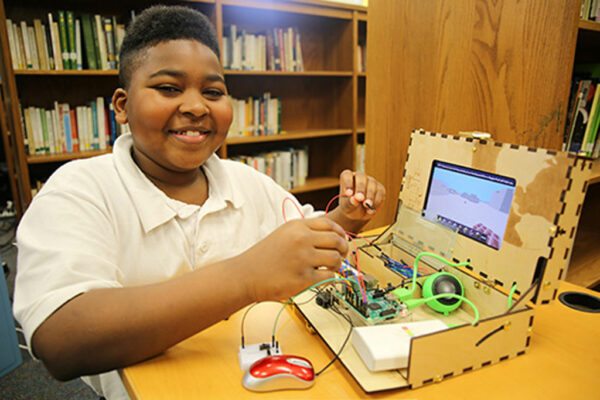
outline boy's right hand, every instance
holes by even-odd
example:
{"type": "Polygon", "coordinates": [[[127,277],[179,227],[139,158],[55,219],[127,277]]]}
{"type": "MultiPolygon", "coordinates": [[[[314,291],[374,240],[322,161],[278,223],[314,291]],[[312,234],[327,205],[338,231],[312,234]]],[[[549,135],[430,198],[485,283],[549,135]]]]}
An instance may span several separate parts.
{"type": "Polygon", "coordinates": [[[340,266],[348,250],[348,246],[343,229],[331,219],[324,217],[289,221],[281,226],[264,239],[239,256],[244,264],[243,270],[248,272],[245,278],[250,297],[255,301],[279,300],[291,297],[314,284],[334,277],[334,273],[340,266]]]}

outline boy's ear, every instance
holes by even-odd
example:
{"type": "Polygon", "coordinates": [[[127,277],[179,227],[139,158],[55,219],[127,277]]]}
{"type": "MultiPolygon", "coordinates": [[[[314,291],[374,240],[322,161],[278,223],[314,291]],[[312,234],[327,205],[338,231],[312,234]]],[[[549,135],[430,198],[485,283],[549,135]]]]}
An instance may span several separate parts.
{"type": "Polygon", "coordinates": [[[121,124],[125,124],[128,122],[128,118],[126,108],[127,97],[127,93],[123,88],[119,88],[115,90],[112,98],[112,102],[115,112],[115,120],[121,124]]]}

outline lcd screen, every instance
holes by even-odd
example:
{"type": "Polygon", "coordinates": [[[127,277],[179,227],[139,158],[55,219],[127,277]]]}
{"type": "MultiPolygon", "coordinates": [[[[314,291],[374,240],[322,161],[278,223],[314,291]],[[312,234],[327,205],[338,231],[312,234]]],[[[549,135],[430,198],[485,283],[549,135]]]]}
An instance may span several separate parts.
{"type": "Polygon", "coordinates": [[[500,249],[504,236],[516,184],[515,179],[444,162],[434,159],[432,167],[423,216],[427,219],[457,230],[461,234],[495,249],[500,249]]]}

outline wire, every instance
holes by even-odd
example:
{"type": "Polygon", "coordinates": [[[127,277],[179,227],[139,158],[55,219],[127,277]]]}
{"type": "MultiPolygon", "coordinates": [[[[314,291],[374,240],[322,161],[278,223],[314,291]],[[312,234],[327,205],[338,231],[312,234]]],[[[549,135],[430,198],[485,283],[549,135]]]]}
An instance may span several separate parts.
{"type": "Polygon", "coordinates": [[[341,282],[339,281],[354,282],[347,278],[342,278],[336,277],[334,278],[330,278],[319,282],[302,291],[296,295],[291,297],[285,302],[276,316],[273,328],[272,337],[273,345],[275,345],[275,339],[276,329],[278,322],[280,316],[286,306],[292,302],[294,298],[308,291],[313,289],[326,283],[333,282],[341,282]]]}
{"type": "Polygon", "coordinates": [[[350,318],[346,315],[339,311],[336,306],[331,306],[330,310],[338,314],[344,318],[348,322],[350,327],[347,335],[342,345],[338,351],[333,359],[326,365],[322,369],[315,373],[315,376],[319,376],[322,373],[337,360],[338,360],[346,345],[351,335],[354,326],[350,318]]]}
{"type": "MultiPolygon", "coordinates": [[[[245,341],[244,328],[245,320],[250,310],[256,306],[257,305],[261,303],[262,302],[255,302],[247,308],[244,312],[241,322],[241,345],[243,349],[245,346],[245,341]]],[[[280,303],[282,303],[278,301],[274,301],[272,302],[280,303]]]]}
{"type": "Polygon", "coordinates": [[[509,307],[509,310],[512,305],[512,303],[513,297],[517,288],[517,286],[516,282],[515,282],[512,287],[509,294],[508,299],[508,309],[509,307]]]}
{"type": "Polygon", "coordinates": [[[293,200],[293,199],[289,197],[285,197],[282,203],[282,215],[284,222],[288,222],[285,211],[285,203],[286,201],[290,201],[294,206],[302,218],[303,219],[305,219],[305,217],[300,208],[293,200]]]}
{"type": "MultiPolygon", "coordinates": [[[[417,300],[413,302],[421,305],[433,300],[440,298],[448,298],[448,297],[457,299],[461,300],[469,305],[473,309],[474,313],[474,320],[472,321],[472,325],[476,325],[478,322],[480,317],[479,312],[476,306],[469,300],[463,296],[457,294],[451,293],[441,293],[436,295],[425,298],[419,299],[411,299],[413,300],[417,300]]],[[[404,302],[405,304],[410,302],[410,300],[404,302]]]]}

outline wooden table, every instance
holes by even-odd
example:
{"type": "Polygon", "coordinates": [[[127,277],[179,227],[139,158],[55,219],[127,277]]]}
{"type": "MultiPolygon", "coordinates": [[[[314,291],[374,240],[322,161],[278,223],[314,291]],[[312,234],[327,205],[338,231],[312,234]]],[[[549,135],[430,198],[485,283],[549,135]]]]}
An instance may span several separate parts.
{"type": "MultiPolygon", "coordinates": [[[[175,346],[160,356],[122,370],[121,375],[132,399],[358,399],[371,398],[460,400],[467,399],[561,399],[600,399],[600,314],[587,313],[568,308],[557,300],[549,305],[536,307],[531,346],[528,354],[413,390],[407,389],[367,395],[338,361],[318,378],[310,390],[255,393],[247,391],[241,384],[243,374],[237,361],[242,311],[229,318],[175,346]]],[[[332,358],[332,354],[316,335],[310,333],[301,317],[290,307],[290,312],[281,314],[279,326],[292,319],[281,331],[280,342],[284,353],[308,357],[317,371],[332,358]]],[[[264,303],[252,308],[246,319],[245,329],[246,343],[256,343],[270,340],[274,318],[282,305],[275,303],[264,303]]],[[[563,281],[559,291],[572,290],[599,294],[563,281]]]]}

